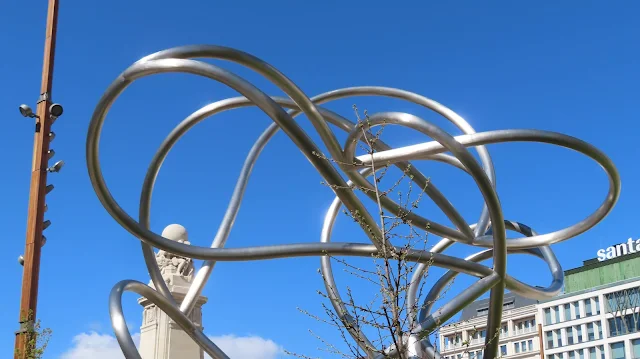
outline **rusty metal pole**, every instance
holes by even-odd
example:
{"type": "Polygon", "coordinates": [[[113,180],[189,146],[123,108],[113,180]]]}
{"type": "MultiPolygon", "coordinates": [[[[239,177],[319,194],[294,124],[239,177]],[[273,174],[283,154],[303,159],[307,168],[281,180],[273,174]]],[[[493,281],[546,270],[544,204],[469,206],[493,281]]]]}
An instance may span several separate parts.
{"type": "Polygon", "coordinates": [[[540,359],[545,359],[544,352],[543,332],[542,328],[542,324],[538,324],[538,331],[539,341],[540,355],[540,359]]]}
{"type": "Polygon", "coordinates": [[[37,304],[39,275],[42,241],[43,223],[44,219],[47,173],[51,123],[49,108],[51,104],[51,97],[58,12],[58,0],[49,0],[44,51],[44,58],[40,96],[37,104],[33,156],[29,200],[25,250],[19,321],[21,327],[16,333],[14,359],[24,359],[33,347],[32,339],[34,334],[32,328],[35,319],[37,304]]]}

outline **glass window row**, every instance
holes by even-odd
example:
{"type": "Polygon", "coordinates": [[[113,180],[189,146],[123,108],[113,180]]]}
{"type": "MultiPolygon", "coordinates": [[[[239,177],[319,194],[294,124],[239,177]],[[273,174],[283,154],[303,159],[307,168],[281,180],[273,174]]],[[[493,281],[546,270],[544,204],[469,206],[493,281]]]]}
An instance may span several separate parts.
{"type": "MultiPolygon", "coordinates": [[[[547,355],[547,359],[605,359],[605,349],[604,345],[600,345],[593,347],[560,353],[547,355]]],[[[610,359],[627,359],[625,345],[625,341],[620,341],[622,342],[611,343],[608,347],[610,359]]],[[[640,338],[631,340],[631,353],[633,358],[640,358],[640,338]]]]}
{"type": "MultiPolygon", "coordinates": [[[[506,344],[500,345],[500,355],[505,356],[514,354],[534,351],[534,344],[532,339],[513,343],[513,348],[511,353],[508,349],[508,345],[506,344]]],[[[442,357],[445,359],[460,359],[464,358],[473,359],[482,359],[483,354],[483,350],[475,350],[467,353],[463,353],[442,357]]]]}
{"type": "MultiPolygon", "coordinates": [[[[517,335],[534,332],[536,331],[536,323],[535,316],[521,320],[515,321],[513,325],[514,325],[513,335],[517,335]]],[[[479,328],[477,329],[472,329],[465,332],[467,332],[470,344],[477,344],[485,341],[486,335],[486,328],[479,328]]],[[[444,349],[453,349],[462,345],[462,333],[458,333],[450,335],[444,337],[444,349]]],[[[506,337],[510,335],[507,323],[503,323],[500,329],[500,337],[506,337]]]]}
{"type": "Polygon", "coordinates": [[[600,303],[598,296],[581,300],[550,307],[544,309],[544,324],[549,325],[592,316],[601,314],[600,303]]]}
{"type": "Polygon", "coordinates": [[[545,332],[545,345],[547,349],[551,349],[595,340],[603,338],[601,321],[596,321],[589,323],[581,324],[548,331],[545,332]]]}

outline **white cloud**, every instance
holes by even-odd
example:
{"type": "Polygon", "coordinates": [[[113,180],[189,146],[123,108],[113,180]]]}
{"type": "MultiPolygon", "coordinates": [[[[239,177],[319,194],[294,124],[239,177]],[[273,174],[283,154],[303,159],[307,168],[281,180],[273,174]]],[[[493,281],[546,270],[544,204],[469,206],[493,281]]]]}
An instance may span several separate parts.
{"type": "MultiPolygon", "coordinates": [[[[278,355],[283,353],[283,348],[271,340],[262,338],[258,336],[246,336],[225,335],[221,336],[215,336],[209,337],[214,343],[232,359],[274,359],[278,357],[278,355]]],[[[210,359],[209,355],[205,355],[206,359],[210,359]]]]}
{"type": "MultiPolygon", "coordinates": [[[[220,336],[213,336],[209,338],[232,359],[274,359],[283,353],[283,348],[271,340],[256,336],[247,336],[224,335],[220,336]]],[[[93,331],[88,333],[81,333],[73,338],[73,347],[63,354],[59,359],[125,359],[116,338],[112,335],[106,334],[100,334],[93,331]]],[[[140,338],[140,334],[138,333],[133,335],[134,342],[139,346],[140,338]]],[[[210,358],[205,352],[205,358],[210,359],[210,358]]]]}
{"type": "MultiPolygon", "coordinates": [[[[116,359],[125,358],[116,339],[114,336],[107,334],[100,334],[94,331],[87,333],[81,333],[72,339],[74,346],[62,355],[60,359],[84,359],[88,358],[95,359],[116,359]]],[[[137,347],[139,344],[140,334],[134,334],[133,339],[137,347]]]]}

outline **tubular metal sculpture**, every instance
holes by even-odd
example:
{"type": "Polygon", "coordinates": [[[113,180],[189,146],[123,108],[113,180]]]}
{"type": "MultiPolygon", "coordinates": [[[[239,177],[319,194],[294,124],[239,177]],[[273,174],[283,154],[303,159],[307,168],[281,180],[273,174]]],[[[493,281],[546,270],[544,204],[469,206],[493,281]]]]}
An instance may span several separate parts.
{"type": "MultiPolygon", "coordinates": [[[[406,340],[426,357],[440,357],[425,335],[490,289],[490,302],[487,333],[496,333],[500,326],[505,288],[523,296],[540,299],[549,298],[559,293],[563,284],[563,271],[549,245],[563,241],[585,232],[603,219],[617,202],[620,190],[619,174],[608,157],[592,145],[564,134],[538,130],[500,130],[477,133],[464,119],[443,105],[417,94],[393,88],[377,87],[356,87],[340,89],[309,98],[290,80],[272,66],[249,54],[227,47],[200,45],[173,48],[150,55],[134,63],[113,82],[100,100],[91,119],[86,146],[88,171],[95,191],[104,207],[121,226],[141,240],[143,255],[156,290],[138,281],[128,280],[119,282],[111,292],[109,303],[113,329],[126,359],[140,358],[125,322],[121,304],[123,291],[132,291],[149,299],[176,321],[208,354],[217,359],[229,358],[187,318],[193,308],[217,261],[247,261],[302,256],[319,256],[326,286],[335,310],[344,321],[349,320],[336,288],[328,256],[369,256],[377,253],[385,240],[377,224],[350,186],[354,185],[370,188],[368,165],[388,166],[392,164],[410,172],[412,178],[434,201],[457,228],[450,228],[413,213],[409,217],[415,226],[443,238],[431,251],[411,250],[406,259],[419,263],[411,280],[407,303],[413,334],[406,340]],[[210,248],[176,243],[149,230],[150,202],[155,181],[161,165],[172,147],[195,124],[223,111],[256,105],[274,121],[251,147],[224,217],[210,248]],[[171,72],[191,73],[218,81],[236,90],[243,96],[222,100],[201,108],[181,122],[164,141],[151,162],[142,189],[138,222],[120,207],[107,188],[99,163],[99,139],[108,110],[120,94],[134,81],[145,76],[171,72]],[[591,157],[605,170],[609,180],[609,191],[600,207],[583,220],[569,227],[546,234],[537,234],[524,225],[504,219],[495,188],[495,175],[491,158],[484,145],[504,142],[541,142],[568,148],[591,157]],[[224,248],[240,206],[252,169],[264,147],[279,129],[283,130],[298,147],[337,195],[327,214],[320,242],[240,248],[224,248]],[[377,153],[355,157],[355,143],[363,138],[363,131],[354,123],[319,106],[330,101],[354,96],[382,96],[402,99],[428,108],[455,124],[464,134],[454,137],[433,124],[411,114],[392,112],[375,114],[369,118],[369,128],[384,123],[405,126],[424,133],[435,141],[394,149],[377,140],[377,153]],[[436,160],[455,166],[471,175],[481,192],[485,202],[479,222],[470,226],[432,183],[427,186],[425,176],[408,163],[413,160],[436,160]],[[153,247],[182,256],[204,260],[184,301],[178,306],[163,280],[154,257],[153,247]],[[547,288],[533,287],[506,274],[507,253],[526,253],[542,258],[551,270],[552,280],[547,288]],[[362,218],[362,225],[372,244],[330,242],[332,227],[342,205],[353,213],[358,211],[362,218]],[[232,61],[254,70],[281,88],[290,98],[270,97],[242,78],[217,66],[199,61],[193,58],[212,58],[232,61]],[[459,272],[480,278],[477,282],[434,312],[429,304],[459,272]],[[426,295],[424,308],[417,314],[413,309],[418,300],[416,293],[428,262],[449,270],[426,295]],[[321,151],[293,119],[302,112],[309,118],[338,168],[318,155],[321,151]],[[487,248],[462,260],[441,253],[456,242],[487,248]],[[345,146],[340,145],[329,124],[349,133],[345,146]],[[506,230],[519,231],[524,237],[507,239],[506,230]],[[467,147],[476,147],[481,164],[472,156],[467,147]],[[477,263],[493,258],[493,269],[477,263]],[[348,177],[348,184],[337,169],[348,177]]],[[[398,354],[393,347],[384,354],[375,354],[368,346],[371,342],[356,328],[349,332],[370,358],[391,357],[398,354]]],[[[496,356],[498,340],[492,340],[488,334],[484,358],[492,359],[496,356]]],[[[382,197],[382,205],[392,213],[399,207],[390,199],[382,197]]]]}

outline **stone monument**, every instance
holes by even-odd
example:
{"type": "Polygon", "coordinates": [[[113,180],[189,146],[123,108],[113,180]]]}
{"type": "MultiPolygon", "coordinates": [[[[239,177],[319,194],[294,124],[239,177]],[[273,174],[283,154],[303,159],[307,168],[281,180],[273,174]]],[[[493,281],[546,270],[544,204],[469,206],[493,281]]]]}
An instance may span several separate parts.
{"type": "MultiPolygon", "coordinates": [[[[142,359],[204,359],[204,353],[201,347],[197,344],[169,317],[146,298],[139,298],[138,303],[144,307],[139,349],[142,359]]],[[[164,280],[173,296],[178,303],[182,302],[193,280],[194,268],[192,259],[176,255],[160,250],[156,255],[156,259],[164,280]]],[[[189,244],[187,231],[183,226],[176,224],[171,224],[164,229],[162,233],[163,237],[182,243],[189,244]]],[[[197,299],[196,305],[189,316],[199,329],[202,330],[202,305],[207,302],[207,298],[202,296],[197,299]]],[[[150,286],[154,287],[151,281],[150,286]]]]}

